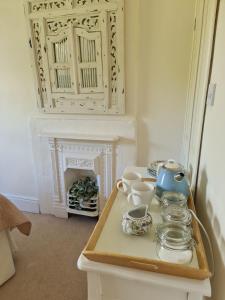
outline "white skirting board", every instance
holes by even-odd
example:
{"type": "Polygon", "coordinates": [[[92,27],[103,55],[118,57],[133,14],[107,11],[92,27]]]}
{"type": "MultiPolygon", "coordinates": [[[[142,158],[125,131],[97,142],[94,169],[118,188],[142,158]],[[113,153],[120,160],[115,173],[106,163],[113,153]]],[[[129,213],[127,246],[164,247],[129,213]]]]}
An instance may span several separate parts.
{"type": "Polygon", "coordinates": [[[38,213],[40,212],[39,203],[38,199],[33,197],[28,197],[17,195],[10,194],[6,193],[4,193],[4,196],[8,198],[16,207],[22,211],[34,213],[38,213]]]}

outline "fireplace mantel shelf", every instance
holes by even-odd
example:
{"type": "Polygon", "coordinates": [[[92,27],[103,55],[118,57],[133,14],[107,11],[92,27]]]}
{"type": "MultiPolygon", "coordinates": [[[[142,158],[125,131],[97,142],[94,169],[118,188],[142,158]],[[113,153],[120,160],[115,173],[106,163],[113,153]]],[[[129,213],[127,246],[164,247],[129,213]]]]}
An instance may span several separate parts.
{"type": "Polygon", "coordinates": [[[45,133],[40,133],[39,136],[44,137],[62,139],[69,139],[85,141],[97,141],[104,142],[115,142],[119,141],[120,137],[119,136],[105,135],[82,134],[64,133],[54,132],[43,132],[45,133]]]}

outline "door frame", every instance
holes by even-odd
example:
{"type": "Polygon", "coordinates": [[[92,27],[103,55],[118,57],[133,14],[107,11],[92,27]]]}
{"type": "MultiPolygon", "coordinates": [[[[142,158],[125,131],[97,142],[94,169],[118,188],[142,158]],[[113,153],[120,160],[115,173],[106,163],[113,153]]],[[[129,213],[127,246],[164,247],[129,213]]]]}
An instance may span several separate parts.
{"type": "Polygon", "coordinates": [[[183,162],[185,167],[189,172],[190,176],[191,188],[193,192],[196,190],[199,160],[200,154],[203,128],[206,102],[210,73],[215,32],[216,19],[220,0],[197,0],[196,7],[196,19],[195,32],[193,40],[192,55],[190,67],[189,85],[186,103],[186,109],[183,140],[183,162]]]}

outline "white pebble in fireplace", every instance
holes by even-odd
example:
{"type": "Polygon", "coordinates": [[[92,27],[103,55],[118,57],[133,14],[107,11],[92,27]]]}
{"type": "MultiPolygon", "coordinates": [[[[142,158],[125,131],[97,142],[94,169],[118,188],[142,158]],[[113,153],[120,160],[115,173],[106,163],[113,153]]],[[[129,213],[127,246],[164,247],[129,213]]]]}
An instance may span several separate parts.
{"type": "Polygon", "coordinates": [[[84,140],[84,136],[81,141],[79,137],[72,139],[48,138],[50,148],[52,165],[53,189],[53,193],[52,197],[53,201],[53,211],[56,216],[63,217],[67,217],[67,213],[72,213],[93,216],[97,216],[102,209],[106,198],[109,194],[112,188],[113,183],[115,179],[114,161],[115,159],[115,145],[118,140],[117,137],[108,138],[107,140],[91,140],[88,136],[88,140],[84,140]],[[96,210],[84,209],[79,209],[81,210],[71,208],[68,202],[68,192],[75,180],[86,177],[89,176],[96,179],[99,191],[96,210]]]}

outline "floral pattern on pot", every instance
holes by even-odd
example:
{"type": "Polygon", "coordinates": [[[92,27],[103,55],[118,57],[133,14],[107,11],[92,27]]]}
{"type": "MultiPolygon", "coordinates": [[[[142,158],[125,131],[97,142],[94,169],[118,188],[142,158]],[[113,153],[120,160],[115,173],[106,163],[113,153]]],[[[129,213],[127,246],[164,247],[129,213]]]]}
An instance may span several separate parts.
{"type": "Polygon", "coordinates": [[[147,211],[146,206],[141,206],[127,212],[123,215],[122,224],[122,228],[124,233],[131,235],[142,235],[148,232],[149,228],[152,223],[152,218],[149,211],[147,211]]]}

